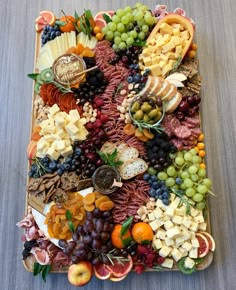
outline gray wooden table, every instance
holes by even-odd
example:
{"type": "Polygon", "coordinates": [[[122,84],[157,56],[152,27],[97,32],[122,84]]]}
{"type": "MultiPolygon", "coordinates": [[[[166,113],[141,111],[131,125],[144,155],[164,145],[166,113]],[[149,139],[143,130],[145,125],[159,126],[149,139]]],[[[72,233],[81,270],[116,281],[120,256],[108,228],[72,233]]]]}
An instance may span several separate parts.
{"type": "MultiPolygon", "coordinates": [[[[236,9],[235,0],[169,0],[164,3],[171,9],[182,6],[197,23],[196,39],[199,47],[200,70],[203,78],[202,100],[202,109],[203,129],[206,136],[206,142],[208,175],[214,180],[214,192],[218,195],[210,199],[211,219],[212,231],[216,241],[217,248],[212,265],[208,269],[190,276],[185,276],[180,273],[146,273],[139,276],[133,273],[121,283],[103,282],[95,279],[83,289],[135,289],[139,290],[148,289],[190,289],[195,290],[236,289],[235,274],[236,248],[235,244],[236,232],[236,215],[235,211],[236,203],[236,184],[235,180],[236,166],[236,113],[236,9]]],[[[134,5],[134,0],[127,1],[107,0],[100,1],[91,0],[67,1],[55,0],[51,1],[1,0],[0,5],[0,134],[0,265],[0,290],[7,290],[72,289],[73,287],[68,283],[66,275],[50,275],[45,284],[39,277],[35,278],[23,268],[21,261],[21,252],[22,248],[21,237],[22,232],[15,227],[16,222],[21,219],[24,211],[26,174],[27,166],[26,149],[29,138],[31,111],[31,97],[32,83],[25,75],[33,71],[34,47],[34,21],[41,10],[53,10],[58,16],[62,7],[66,13],[73,13],[75,9],[81,14],[85,7],[95,11],[115,9],[125,6],[127,2],[134,5]]],[[[151,7],[155,7],[156,1],[144,0],[151,7]]]]}

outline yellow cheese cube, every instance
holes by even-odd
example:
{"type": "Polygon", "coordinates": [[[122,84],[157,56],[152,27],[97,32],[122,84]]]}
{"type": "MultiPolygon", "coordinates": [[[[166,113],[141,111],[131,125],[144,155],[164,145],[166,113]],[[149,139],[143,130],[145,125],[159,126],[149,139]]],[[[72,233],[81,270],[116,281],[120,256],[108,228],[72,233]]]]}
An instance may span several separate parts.
{"type": "Polygon", "coordinates": [[[183,51],[183,49],[181,45],[177,46],[176,45],[175,52],[176,54],[181,55],[183,51]]]}
{"type": "Polygon", "coordinates": [[[172,23],[171,25],[173,29],[176,29],[180,31],[181,25],[182,24],[176,23],[172,23]]]}
{"type": "Polygon", "coordinates": [[[172,70],[173,66],[172,66],[169,64],[167,64],[162,70],[162,75],[165,76],[168,72],[172,70]]]}
{"type": "Polygon", "coordinates": [[[173,31],[173,35],[176,36],[180,36],[180,30],[176,28],[174,28],[173,31]]]}
{"type": "Polygon", "coordinates": [[[180,34],[182,39],[188,40],[190,38],[189,31],[187,30],[183,30],[185,31],[181,31],[180,34]]]}
{"type": "Polygon", "coordinates": [[[172,36],[171,41],[176,45],[178,45],[182,43],[182,39],[178,36],[172,36]]]}
{"type": "Polygon", "coordinates": [[[160,32],[166,34],[172,34],[173,32],[173,27],[168,24],[164,22],[160,25],[160,32]]]}
{"type": "Polygon", "coordinates": [[[150,56],[146,57],[143,57],[143,61],[145,65],[145,66],[149,66],[152,65],[152,60],[150,56]]]}
{"type": "Polygon", "coordinates": [[[169,34],[165,34],[163,37],[165,41],[165,43],[168,43],[171,39],[171,35],[169,34]]]}
{"type": "Polygon", "coordinates": [[[164,45],[163,46],[162,52],[165,53],[169,52],[170,51],[174,50],[175,46],[175,44],[171,41],[166,44],[164,45]]]}
{"type": "Polygon", "coordinates": [[[162,73],[162,71],[159,65],[160,64],[155,64],[153,65],[152,65],[148,68],[151,70],[151,74],[154,76],[160,76],[162,73]]]}

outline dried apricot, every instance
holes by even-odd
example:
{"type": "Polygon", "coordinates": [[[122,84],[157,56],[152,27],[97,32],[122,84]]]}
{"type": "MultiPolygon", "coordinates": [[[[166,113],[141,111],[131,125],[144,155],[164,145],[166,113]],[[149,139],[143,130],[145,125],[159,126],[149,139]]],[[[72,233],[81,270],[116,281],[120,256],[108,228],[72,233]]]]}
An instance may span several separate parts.
{"type": "Polygon", "coordinates": [[[95,198],[96,196],[94,192],[88,194],[84,197],[83,202],[84,204],[89,205],[93,204],[95,202],[95,198]]]}
{"type": "Polygon", "coordinates": [[[132,124],[126,124],[123,129],[124,133],[129,136],[131,136],[135,134],[135,126],[132,124]]]}
{"type": "Polygon", "coordinates": [[[99,205],[103,202],[110,201],[110,198],[109,197],[104,195],[104,196],[101,197],[96,200],[95,203],[96,208],[99,208],[99,205]]]}
{"type": "Polygon", "coordinates": [[[145,128],[143,130],[144,137],[145,136],[149,139],[153,139],[154,138],[154,134],[149,130],[145,128]]]}
{"type": "Polygon", "coordinates": [[[99,209],[102,211],[107,211],[111,210],[114,206],[114,203],[110,200],[110,201],[101,202],[99,206],[99,209]]]}
{"type": "Polygon", "coordinates": [[[86,211],[91,212],[95,209],[95,208],[94,204],[86,205],[85,203],[84,207],[86,211]]]}

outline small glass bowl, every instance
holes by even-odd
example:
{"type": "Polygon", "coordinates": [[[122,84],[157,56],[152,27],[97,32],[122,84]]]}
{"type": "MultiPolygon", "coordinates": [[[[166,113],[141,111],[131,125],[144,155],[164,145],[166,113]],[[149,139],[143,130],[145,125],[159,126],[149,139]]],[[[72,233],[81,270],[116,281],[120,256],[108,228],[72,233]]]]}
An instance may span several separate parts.
{"type": "Polygon", "coordinates": [[[62,55],[55,60],[52,66],[54,77],[56,81],[63,85],[68,85],[72,86],[78,84],[84,79],[85,75],[80,73],[86,70],[86,65],[83,59],[80,57],[74,54],[67,53],[62,55]]]}
{"type": "Polygon", "coordinates": [[[95,190],[104,194],[109,194],[117,190],[118,187],[117,186],[111,187],[115,180],[120,183],[121,179],[119,172],[113,167],[109,165],[103,165],[98,168],[97,168],[92,177],[93,187],[94,185],[95,190]]]}

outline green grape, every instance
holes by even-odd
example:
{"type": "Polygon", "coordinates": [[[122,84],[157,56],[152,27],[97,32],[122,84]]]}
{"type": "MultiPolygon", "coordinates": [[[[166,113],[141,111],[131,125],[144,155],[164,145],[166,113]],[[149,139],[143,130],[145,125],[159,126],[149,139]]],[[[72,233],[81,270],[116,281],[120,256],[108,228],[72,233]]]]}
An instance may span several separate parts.
{"type": "Polygon", "coordinates": [[[175,167],[173,166],[169,166],[167,169],[167,174],[170,176],[174,176],[176,172],[175,167]]]}
{"type": "Polygon", "coordinates": [[[157,176],[158,178],[158,179],[162,180],[166,180],[168,177],[168,175],[164,172],[159,172],[157,176]]]}
{"type": "Polygon", "coordinates": [[[148,25],[142,25],[142,31],[146,33],[147,31],[148,33],[149,29],[148,25]]]}
{"type": "Polygon", "coordinates": [[[211,189],[212,183],[212,181],[208,178],[206,178],[202,180],[202,185],[204,185],[209,189],[211,189]]]}
{"type": "Polygon", "coordinates": [[[113,15],[112,18],[112,22],[116,24],[120,23],[121,20],[119,16],[115,15],[113,15]]]}
{"type": "Polygon", "coordinates": [[[205,202],[197,202],[196,207],[196,209],[201,210],[203,210],[205,207],[205,202]]]}
{"type": "Polygon", "coordinates": [[[106,35],[106,39],[109,41],[112,41],[114,36],[113,32],[109,30],[106,35]]]}
{"type": "Polygon", "coordinates": [[[125,25],[129,23],[129,18],[126,16],[122,16],[121,20],[121,24],[122,23],[125,25]]]}
{"type": "Polygon", "coordinates": [[[192,174],[191,176],[190,174],[190,179],[194,182],[198,181],[199,180],[199,176],[196,174],[192,174]]]}
{"type": "Polygon", "coordinates": [[[132,23],[134,20],[134,18],[132,14],[130,13],[129,13],[126,15],[129,21],[128,23],[132,23]]]}
{"type": "Polygon", "coordinates": [[[157,172],[153,167],[149,167],[148,170],[148,174],[152,175],[156,175],[157,173],[157,172]]]}
{"type": "Polygon", "coordinates": [[[142,5],[142,6],[138,8],[144,11],[144,12],[148,10],[149,8],[145,5],[142,5]]]}
{"type": "Polygon", "coordinates": [[[195,189],[193,188],[187,188],[185,192],[186,196],[191,197],[196,193],[195,189]]]}
{"type": "Polygon", "coordinates": [[[199,168],[198,173],[199,176],[201,177],[205,177],[206,175],[206,169],[202,168],[199,168]]]}
{"type": "Polygon", "coordinates": [[[187,161],[192,161],[192,154],[190,152],[186,152],[184,155],[184,159],[187,161]]]}
{"type": "Polygon", "coordinates": [[[193,148],[189,151],[192,155],[197,155],[197,150],[193,148]]]}
{"type": "Polygon", "coordinates": [[[119,49],[123,49],[126,48],[126,43],[124,42],[120,42],[118,46],[119,49]]]}
{"type": "Polygon", "coordinates": [[[144,40],[145,38],[145,32],[141,31],[138,35],[139,39],[144,40]]]}
{"type": "Polygon", "coordinates": [[[117,25],[117,29],[120,33],[121,32],[125,31],[125,27],[123,23],[118,23],[117,25]]]}
{"type": "Polygon", "coordinates": [[[189,178],[190,177],[188,172],[186,171],[184,171],[182,172],[180,177],[183,179],[189,178]]]}
{"type": "Polygon", "coordinates": [[[145,26],[145,22],[142,18],[141,20],[137,21],[137,24],[140,28],[141,29],[144,24],[145,26]]]}
{"type": "Polygon", "coordinates": [[[175,179],[172,177],[170,177],[165,180],[165,184],[167,187],[171,187],[175,185],[175,179]]]}
{"type": "Polygon", "coordinates": [[[108,30],[108,26],[106,26],[102,28],[102,32],[105,36],[107,34],[108,30]]]}
{"type": "Polygon", "coordinates": [[[184,185],[188,188],[192,188],[193,187],[193,183],[191,179],[187,178],[185,179],[184,180],[184,185]]]}
{"type": "Polygon", "coordinates": [[[118,45],[119,45],[122,41],[120,37],[116,36],[114,39],[114,43],[118,45]]]}
{"type": "Polygon", "coordinates": [[[117,31],[114,32],[114,37],[119,36],[117,37],[121,37],[121,33],[117,31]]]}
{"type": "Polygon", "coordinates": [[[126,40],[126,44],[129,46],[133,44],[134,40],[132,37],[128,37],[126,40]]]}
{"type": "Polygon", "coordinates": [[[155,19],[154,18],[151,14],[146,12],[144,18],[145,22],[149,25],[153,25],[155,23],[155,19]]]}
{"type": "Polygon", "coordinates": [[[197,202],[201,202],[203,199],[204,198],[202,194],[198,193],[195,193],[197,194],[193,195],[192,200],[193,198],[193,201],[197,202]]]}
{"type": "Polygon", "coordinates": [[[109,22],[108,25],[107,25],[109,30],[114,31],[116,30],[117,26],[114,22],[109,22]]]}
{"type": "Polygon", "coordinates": [[[126,6],[124,9],[125,12],[132,12],[132,8],[130,6],[126,6]]]}
{"type": "Polygon", "coordinates": [[[137,38],[138,34],[135,30],[132,30],[128,32],[128,35],[134,39],[137,38]]]}
{"type": "Polygon", "coordinates": [[[121,9],[117,9],[116,14],[116,15],[120,17],[120,18],[125,15],[125,11],[121,9]]]}
{"type": "Polygon", "coordinates": [[[178,155],[175,159],[175,163],[180,166],[182,166],[183,165],[185,161],[184,161],[183,157],[178,157],[178,155]]]}
{"type": "Polygon", "coordinates": [[[184,183],[183,182],[180,186],[180,187],[182,190],[186,190],[187,189],[184,183]]]}
{"type": "Polygon", "coordinates": [[[141,11],[137,11],[134,15],[134,20],[136,21],[140,20],[144,17],[144,13],[141,11]]]}
{"type": "Polygon", "coordinates": [[[196,166],[193,165],[188,168],[188,172],[191,174],[193,174],[197,173],[198,169],[196,166]]]}
{"type": "Polygon", "coordinates": [[[192,163],[195,164],[200,164],[202,161],[201,157],[200,157],[196,155],[195,154],[192,158],[192,163]]]}
{"type": "Polygon", "coordinates": [[[178,157],[182,157],[183,159],[184,155],[182,151],[178,151],[180,152],[177,152],[176,156],[178,157]]]}
{"type": "Polygon", "coordinates": [[[172,185],[172,189],[179,189],[179,185],[175,184],[173,187],[172,185]]]}
{"type": "Polygon", "coordinates": [[[208,188],[204,185],[201,185],[201,184],[197,186],[197,190],[199,193],[203,195],[208,192],[208,188]]]}
{"type": "Polygon", "coordinates": [[[128,34],[126,33],[122,33],[121,35],[121,39],[124,41],[126,41],[128,37],[128,34]]]}
{"type": "Polygon", "coordinates": [[[113,43],[112,47],[115,51],[116,50],[118,49],[118,45],[114,44],[113,43]]]}

